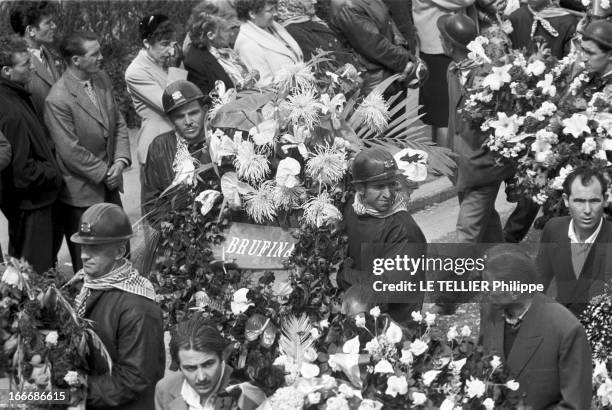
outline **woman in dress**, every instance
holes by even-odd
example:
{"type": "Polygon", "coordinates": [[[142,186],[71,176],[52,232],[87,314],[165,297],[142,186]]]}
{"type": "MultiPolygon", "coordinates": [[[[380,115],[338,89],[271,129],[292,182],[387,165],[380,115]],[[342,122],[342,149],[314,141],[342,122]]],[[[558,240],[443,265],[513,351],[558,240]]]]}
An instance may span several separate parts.
{"type": "Polygon", "coordinates": [[[264,87],[273,84],[276,74],[280,69],[303,61],[303,54],[297,42],[282,26],[274,21],[277,10],[277,0],[236,0],[237,15],[242,23],[234,48],[249,69],[258,71],[260,75],[259,86],[264,87]]]}
{"type": "Polygon", "coordinates": [[[165,15],[150,15],[143,18],[139,24],[139,28],[143,47],[127,69],[125,75],[127,87],[136,111],[142,121],[137,137],[138,144],[137,153],[139,164],[144,166],[149,145],[154,138],[173,129],[172,125],[165,115],[162,105],[162,94],[167,85],[174,80],[186,79],[187,75],[186,71],[176,68],[181,64],[180,51],[176,44],[176,34],[173,23],[165,15]]]}

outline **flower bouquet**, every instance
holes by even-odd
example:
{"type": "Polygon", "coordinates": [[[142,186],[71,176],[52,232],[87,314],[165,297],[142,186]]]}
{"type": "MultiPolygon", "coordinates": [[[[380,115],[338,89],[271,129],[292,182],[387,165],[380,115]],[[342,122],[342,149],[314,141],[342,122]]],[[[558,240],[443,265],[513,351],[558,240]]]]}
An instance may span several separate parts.
{"type": "Polygon", "coordinates": [[[88,369],[87,357],[91,354],[100,354],[112,369],[112,362],[105,346],[93,330],[90,322],[78,316],[76,312],[55,284],[55,275],[39,275],[34,273],[30,265],[23,261],[11,258],[7,264],[0,283],[0,294],[2,298],[0,306],[0,332],[3,344],[3,363],[10,364],[9,368],[5,369],[10,374],[11,389],[21,392],[25,391],[46,392],[62,389],[70,391],[70,397],[66,397],[64,403],[78,404],[84,402],[86,391],[86,376],[88,369]]]}
{"type": "Polygon", "coordinates": [[[526,57],[516,50],[496,60],[492,59],[486,49],[487,39],[479,37],[469,45],[471,51],[470,58],[481,62],[483,68],[489,67],[492,72],[480,77],[468,91],[469,97],[462,113],[465,120],[490,135],[486,143],[489,149],[498,155],[500,161],[512,161],[517,167],[517,174],[512,188],[516,196],[526,196],[543,206],[544,216],[535,226],[540,226],[552,216],[564,214],[565,208],[562,199],[562,186],[566,176],[574,168],[585,165],[605,171],[609,164],[606,152],[612,149],[610,97],[612,93],[612,87],[605,87],[587,73],[577,54],[573,53],[558,61],[548,55],[547,50],[541,47],[536,54],[526,57]]]}

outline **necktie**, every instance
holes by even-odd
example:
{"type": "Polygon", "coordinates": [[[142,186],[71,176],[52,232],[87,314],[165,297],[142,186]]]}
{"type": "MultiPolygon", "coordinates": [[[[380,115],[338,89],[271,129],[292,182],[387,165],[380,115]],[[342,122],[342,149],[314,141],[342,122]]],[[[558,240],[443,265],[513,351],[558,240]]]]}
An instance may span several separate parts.
{"type": "Polygon", "coordinates": [[[97,98],[93,89],[93,87],[90,81],[84,81],[84,86],[86,93],[94,105],[94,106],[98,107],[98,103],[97,98]]]}

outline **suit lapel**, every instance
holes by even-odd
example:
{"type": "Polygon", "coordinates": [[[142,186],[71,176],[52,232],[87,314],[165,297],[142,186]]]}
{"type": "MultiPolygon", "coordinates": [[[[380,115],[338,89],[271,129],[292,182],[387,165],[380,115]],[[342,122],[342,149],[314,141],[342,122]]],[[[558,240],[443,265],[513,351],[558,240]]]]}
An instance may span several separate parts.
{"type": "Polygon", "coordinates": [[[50,86],[52,86],[55,81],[54,80],[51,73],[38,58],[33,54],[31,54],[31,59],[33,63],[35,70],[35,74],[50,86]]]}
{"type": "Polygon", "coordinates": [[[543,340],[543,336],[540,334],[540,330],[537,324],[537,315],[540,310],[539,306],[541,303],[541,296],[537,294],[533,298],[533,303],[523,319],[522,323],[511,350],[508,355],[508,363],[513,376],[518,378],[532,357],[543,340]]]}
{"type": "MultiPolygon", "coordinates": [[[[100,108],[96,107],[87,94],[82,83],[75,78],[69,73],[66,77],[66,83],[70,91],[75,97],[76,103],[94,119],[100,123],[104,128],[108,128],[108,124],[104,120],[100,108]]],[[[94,88],[98,94],[99,93],[97,84],[94,79],[94,88]]],[[[103,104],[103,100],[99,98],[99,103],[103,104]]]]}

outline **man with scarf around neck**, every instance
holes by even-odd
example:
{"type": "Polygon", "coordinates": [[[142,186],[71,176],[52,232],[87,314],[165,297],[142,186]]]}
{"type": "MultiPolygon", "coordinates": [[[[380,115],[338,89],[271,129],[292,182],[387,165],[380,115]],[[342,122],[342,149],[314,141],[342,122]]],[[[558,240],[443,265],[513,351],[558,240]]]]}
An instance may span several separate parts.
{"type": "Polygon", "coordinates": [[[509,17],[513,30],[509,35],[514,49],[526,48],[529,55],[535,52],[536,43],[533,38],[538,36],[543,38],[547,47],[551,50],[551,55],[560,59],[569,53],[572,39],[575,35],[578,21],[577,17],[559,6],[557,0],[528,0],[527,3],[512,13],[509,17]]]}
{"type": "Polygon", "coordinates": [[[105,361],[98,353],[89,358],[90,372],[87,379],[87,409],[150,410],[154,409],[154,391],[156,382],[164,376],[165,354],[162,311],[155,301],[155,291],[150,281],[140,275],[125,257],[128,242],[133,233],[129,219],[121,207],[110,203],[101,203],[88,208],[81,217],[79,230],[70,239],[80,245],[83,268],[76,276],[84,278],[84,284],[75,301],[75,306],[79,315],[93,322],[94,330],[104,344],[112,360],[112,372],[105,361]]]}
{"type": "Polygon", "coordinates": [[[226,359],[230,353],[230,344],[211,323],[198,314],[188,321],[179,323],[172,335],[170,343],[170,353],[174,362],[179,363],[179,372],[171,372],[158,382],[155,392],[155,410],[227,410],[231,409],[250,410],[257,408],[266,398],[263,392],[252,384],[247,382],[241,383],[232,377],[233,369],[226,363],[226,359]]]}
{"type": "MultiPolygon", "coordinates": [[[[195,170],[203,165],[212,163],[206,146],[205,131],[205,120],[208,108],[205,104],[205,96],[196,85],[188,81],[181,80],[171,83],[166,87],[162,96],[162,104],[175,129],[158,136],[150,144],[144,168],[143,184],[141,194],[141,201],[144,211],[148,214],[158,207],[160,198],[165,191],[171,187],[186,185],[192,185],[196,183],[195,170]]],[[[150,221],[155,222],[153,216],[150,221]]]]}
{"type": "Polygon", "coordinates": [[[374,299],[372,303],[386,307],[391,317],[400,324],[408,324],[411,319],[411,312],[421,310],[424,296],[423,292],[418,291],[420,281],[424,279],[424,272],[420,270],[414,271],[405,270],[396,267],[381,274],[373,271],[375,260],[387,260],[406,257],[419,258],[426,256],[427,246],[425,236],[408,211],[404,192],[402,192],[402,173],[392,155],[382,148],[371,148],[361,151],[355,158],[352,169],[353,182],[356,192],[353,201],[349,201],[344,212],[344,217],[348,238],[348,259],[338,277],[338,286],[345,291],[352,285],[366,285],[372,287],[374,299]],[[416,291],[379,291],[381,284],[397,284],[404,281],[416,284],[416,291]]]}

